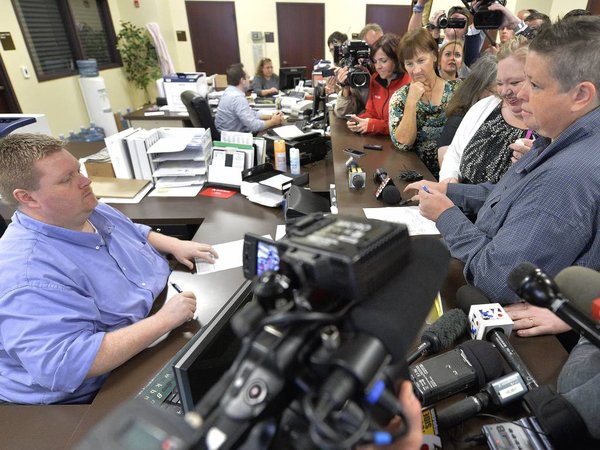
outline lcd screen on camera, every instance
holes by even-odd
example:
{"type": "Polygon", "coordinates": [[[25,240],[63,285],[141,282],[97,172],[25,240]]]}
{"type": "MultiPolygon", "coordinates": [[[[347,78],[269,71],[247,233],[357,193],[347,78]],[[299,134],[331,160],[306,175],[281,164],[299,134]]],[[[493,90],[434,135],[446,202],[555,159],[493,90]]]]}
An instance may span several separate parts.
{"type": "Polygon", "coordinates": [[[256,251],[256,274],[260,276],[266,271],[278,271],[279,267],[279,256],[277,248],[275,244],[270,244],[263,241],[258,241],[256,251]]]}

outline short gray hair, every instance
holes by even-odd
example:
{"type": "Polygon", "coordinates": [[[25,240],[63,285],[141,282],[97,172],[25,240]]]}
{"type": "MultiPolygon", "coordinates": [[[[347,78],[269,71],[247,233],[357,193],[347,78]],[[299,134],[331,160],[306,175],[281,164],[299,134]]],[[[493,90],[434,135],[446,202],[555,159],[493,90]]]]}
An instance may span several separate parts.
{"type": "Polygon", "coordinates": [[[592,82],[596,88],[597,93],[600,93],[600,16],[578,16],[559,21],[549,26],[543,28],[530,44],[530,50],[539,54],[547,60],[551,74],[559,83],[563,91],[568,91],[579,83],[585,81],[592,82]]]}
{"type": "Polygon", "coordinates": [[[46,135],[25,133],[20,134],[16,133],[0,139],[0,194],[4,202],[10,205],[16,205],[17,201],[13,196],[13,190],[18,189],[35,190],[39,188],[39,175],[34,168],[35,162],[42,159],[48,155],[64,149],[64,142],[46,135]]]}

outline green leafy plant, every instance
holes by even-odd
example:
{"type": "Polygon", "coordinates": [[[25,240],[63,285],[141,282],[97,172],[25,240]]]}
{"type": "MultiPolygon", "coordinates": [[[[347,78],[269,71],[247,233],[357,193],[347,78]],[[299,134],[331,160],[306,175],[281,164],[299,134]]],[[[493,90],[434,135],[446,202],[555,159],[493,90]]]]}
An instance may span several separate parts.
{"type": "Polygon", "coordinates": [[[122,59],[127,80],[132,82],[139,89],[144,90],[147,100],[149,101],[149,94],[147,88],[149,84],[161,75],[158,56],[148,32],[143,28],[137,26],[129,22],[121,22],[121,29],[117,36],[117,48],[119,51],[122,59]]]}

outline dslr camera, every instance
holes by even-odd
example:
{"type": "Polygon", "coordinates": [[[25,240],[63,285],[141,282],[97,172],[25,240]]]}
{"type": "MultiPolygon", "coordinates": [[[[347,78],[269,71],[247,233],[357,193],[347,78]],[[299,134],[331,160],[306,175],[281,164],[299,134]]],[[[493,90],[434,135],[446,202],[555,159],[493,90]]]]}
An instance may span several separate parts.
{"type": "MultiPolygon", "coordinates": [[[[501,11],[490,11],[489,6],[497,0],[483,0],[476,11],[472,7],[468,8],[473,16],[473,24],[476,29],[499,29],[503,21],[503,15],[501,11]]],[[[504,6],[506,5],[506,0],[498,0],[498,3],[504,6]]],[[[474,0],[463,0],[466,6],[468,2],[472,2],[474,0]]]]}
{"type": "Polygon", "coordinates": [[[370,56],[371,50],[369,46],[366,42],[359,40],[352,40],[340,46],[335,46],[334,60],[337,65],[341,67],[348,67],[349,69],[346,84],[356,88],[367,86],[370,80],[370,75],[368,69],[370,62],[370,56]]]}

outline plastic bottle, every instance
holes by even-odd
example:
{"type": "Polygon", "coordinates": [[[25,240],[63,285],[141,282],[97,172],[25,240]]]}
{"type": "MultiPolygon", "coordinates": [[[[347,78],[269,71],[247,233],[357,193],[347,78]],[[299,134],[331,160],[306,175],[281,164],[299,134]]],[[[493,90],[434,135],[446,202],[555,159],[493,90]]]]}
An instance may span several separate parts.
{"type": "Polygon", "coordinates": [[[274,145],[274,149],[275,169],[280,171],[285,172],[287,163],[286,158],[286,153],[285,148],[286,150],[285,141],[283,140],[275,140],[274,145]]]}
{"type": "Polygon", "coordinates": [[[292,175],[299,175],[300,173],[300,153],[298,148],[291,147],[289,152],[290,154],[290,171],[292,175]]]}

